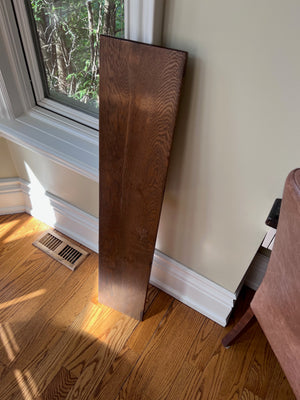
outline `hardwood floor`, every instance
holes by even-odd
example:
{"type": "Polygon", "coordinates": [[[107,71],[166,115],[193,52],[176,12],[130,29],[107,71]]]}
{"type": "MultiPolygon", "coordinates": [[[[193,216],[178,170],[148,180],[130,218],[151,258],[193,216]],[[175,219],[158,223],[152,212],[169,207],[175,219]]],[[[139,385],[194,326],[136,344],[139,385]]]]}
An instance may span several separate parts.
{"type": "Polygon", "coordinates": [[[251,290],[244,290],[230,324],[227,328],[223,328],[160,290],[150,286],[147,298],[145,319],[142,323],[97,303],[97,276],[98,256],[93,252],[76,271],[72,272],[30,244],[48,227],[24,213],[11,216],[0,216],[0,399],[79,400],[224,400],[291,400],[295,398],[279,365],[259,326],[255,323],[236,345],[227,350],[222,347],[221,340],[247,307],[251,296],[251,290]]]}

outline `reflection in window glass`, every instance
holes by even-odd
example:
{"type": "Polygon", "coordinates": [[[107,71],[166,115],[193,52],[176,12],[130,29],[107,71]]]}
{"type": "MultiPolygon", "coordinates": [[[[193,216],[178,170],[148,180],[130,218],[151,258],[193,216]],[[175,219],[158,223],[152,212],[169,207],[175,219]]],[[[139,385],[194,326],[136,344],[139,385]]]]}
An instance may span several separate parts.
{"type": "Polygon", "coordinates": [[[38,37],[39,50],[44,78],[46,96],[91,114],[98,114],[99,53],[99,42],[100,34],[106,34],[118,37],[124,37],[124,0],[28,0],[28,4],[31,8],[31,13],[35,22],[34,34],[38,37]]]}

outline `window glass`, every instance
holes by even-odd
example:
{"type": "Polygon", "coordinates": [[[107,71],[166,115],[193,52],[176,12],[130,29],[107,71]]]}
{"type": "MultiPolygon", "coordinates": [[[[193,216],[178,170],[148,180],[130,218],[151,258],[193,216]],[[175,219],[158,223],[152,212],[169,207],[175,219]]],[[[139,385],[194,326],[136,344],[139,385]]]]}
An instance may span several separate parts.
{"type": "Polygon", "coordinates": [[[40,58],[41,70],[44,83],[45,96],[93,115],[98,115],[99,52],[99,42],[100,34],[106,34],[118,37],[124,37],[124,0],[27,0],[27,6],[32,22],[32,31],[40,58]]]}

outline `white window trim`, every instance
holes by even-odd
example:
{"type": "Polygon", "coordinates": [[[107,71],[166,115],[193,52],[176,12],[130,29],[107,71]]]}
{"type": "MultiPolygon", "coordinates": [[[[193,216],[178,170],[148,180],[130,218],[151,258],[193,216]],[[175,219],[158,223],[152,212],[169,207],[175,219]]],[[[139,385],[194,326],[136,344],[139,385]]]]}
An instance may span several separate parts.
{"type": "Polygon", "coordinates": [[[125,0],[125,5],[124,9],[125,15],[125,38],[128,39],[150,44],[159,45],[161,44],[163,15],[164,9],[164,0],[125,0]]]}
{"type": "MultiPolygon", "coordinates": [[[[2,73],[2,87],[5,86],[11,100],[11,106],[13,111],[13,115],[16,116],[23,112],[25,112],[35,105],[34,98],[32,92],[20,43],[16,27],[11,23],[13,18],[14,18],[10,1],[5,2],[0,2],[0,33],[2,45],[5,49],[5,53],[1,56],[0,65],[6,73],[7,74],[2,73]],[[9,93],[12,91],[8,89],[9,84],[8,79],[12,79],[15,84],[16,93],[9,93]],[[14,104],[15,99],[19,104],[19,108],[14,104]]],[[[10,107],[4,103],[5,104],[1,104],[1,110],[10,107]]],[[[11,110],[6,111],[11,115],[11,110]]]]}
{"type": "MultiPolygon", "coordinates": [[[[0,66],[0,138],[1,136],[46,156],[52,160],[94,181],[98,181],[98,155],[99,151],[98,136],[98,120],[84,113],[44,98],[42,84],[28,22],[24,7],[23,0],[12,0],[13,2],[26,55],[27,62],[31,71],[31,78],[38,104],[35,104],[30,81],[21,49],[20,40],[13,16],[13,9],[10,1],[0,2],[0,37],[6,53],[1,57],[0,66]],[[81,123],[75,122],[78,116],[81,123]],[[65,115],[60,115],[55,112],[65,115]]],[[[128,22],[125,27],[125,38],[160,45],[163,8],[164,0],[125,0],[125,17],[128,22]]]]}

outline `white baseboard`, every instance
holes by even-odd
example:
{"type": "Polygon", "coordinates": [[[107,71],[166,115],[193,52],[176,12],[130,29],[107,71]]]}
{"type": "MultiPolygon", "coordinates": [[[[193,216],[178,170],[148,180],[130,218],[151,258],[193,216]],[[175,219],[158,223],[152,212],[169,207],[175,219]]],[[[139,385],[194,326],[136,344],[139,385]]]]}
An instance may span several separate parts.
{"type": "Polygon", "coordinates": [[[171,258],[156,250],[154,256],[150,281],[153,285],[163,290],[185,304],[198,311],[222,326],[226,326],[229,317],[236,299],[236,295],[193,271],[171,258]]]}
{"type": "Polygon", "coordinates": [[[87,213],[59,198],[49,193],[46,193],[49,199],[51,207],[53,208],[55,215],[55,222],[54,227],[61,232],[96,252],[98,252],[98,231],[99,219],[87,213]]]}
{"type": "Polygon", "coordinates": [[[26,204],[25,196],[23,190],[21,186],[21,182],[19,178],[9,178],[5,179],[0,179],[0,215],[18,213],[26,211],[25,202],[26,204]]]}
{"type": "MultiPolygon", "coordinates": [[[[237,295],[229,291],[196,273],[173,259],[156,250],[154,256],[150,280],[152,284],[166,292],[185,304],[198,311],[222,326],[226,325],[236,299],[237,295]]],[[[78,242],[91,249],[98,252],[98,219],[63,200],[47,192],[43,194],[46,198],[52,210],[52,218],[45,213],[36,211],[32,204],[31,191],[30,184],[19,178],[13,178],[11,179],[0,179],[0,214],[16,213],[25,211],[70,237],[78,242]]]]}
{"type": "Polygon", "coordinates": [[[33,200],[32,191],[30,184],[22,179],[18,178],[11,178],[7,179],[0,179],[0,214],[12,214],[22,212],[26,212],[75,240],[94,251],[98,252],[98,218],[95,217],[83,211],[58,197],[46,192],[41,194],[41,204],[46,201],[49,209],[51,209],[51,215],[44,210],[40,211],[38,207],[34,207],[35,201],[33,200]]]}

